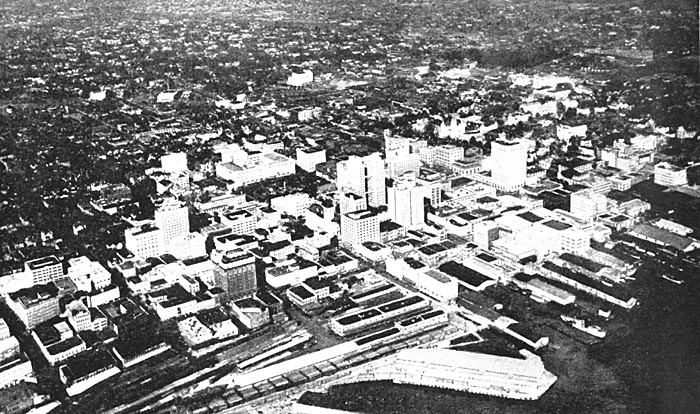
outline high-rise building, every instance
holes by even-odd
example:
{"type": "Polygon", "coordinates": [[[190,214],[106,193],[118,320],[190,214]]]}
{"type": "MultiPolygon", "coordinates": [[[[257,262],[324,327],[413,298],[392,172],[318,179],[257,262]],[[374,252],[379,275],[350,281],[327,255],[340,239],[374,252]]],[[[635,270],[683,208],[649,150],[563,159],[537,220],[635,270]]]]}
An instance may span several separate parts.
{"type": "Polygon", "coordinates": [[[527,171],[527,147],[524,142],[516,140],[509,141],[505,140],[498,140],[491,143],[492,173],[492,184],[498,189],[504,191],[515,191],[521,188],[525,183],[527,171]]]}
{"type": "Polygon", "coordinates": [[[386,204],[384,162],[379,153],[374,153],[364,157],[352,156],[347,160],[343,161],[337,163],[337,173],[336,184],[339,190],[351,192],[366,197],[369,206],[378,206],[386,204]]]}
{"type": "Polygon", "coordinates": [[[424,190],[416,184],[416,177],[411,174],[405,174],[395,180],[387,187],[388,199],[388,212],[391,219],[395,222],[407,228],[418,226],[424,224],[424,190]]]}
{"type": "Polygon", "coordinates": [[[211,256],[212,260],[215,264],[214,271],[214,285],[223,289],[228,300],[234,300],[251,296],[257,291],[257,282],[255,266],[255,257],[250,252],[240,249],[225,251],[213,251],[211,256]]]}
{"type": "Polygon", "coordinates": [[[125,247],[136,256],[144,258],[159,256],[164,250],[163,237],[163,233],[161,229],[149,224],[146,224],[141,226],[125,229],[125,247]]]}
{"type": "Polygon", "coordinates": [[[189,215],[188,208],[179,202],[172,198],[167,198],[162,203],[155,211],[155,223],[158,228],[162,230],[163,238],[163,245],[166,246],[172,239],[189,233],[189,215]]]}
{"type": "Polygon", "coordinates": [[[369,210],[361,210],[341,215],[341,241],[344,246],[349,247],[369,241],[378,242],[381,240],[379,226],[379,219],[377,213],[369,210]]]}
{"type": "Polygon", "coordinates": [[[45,257],[25,262],[25,270],[32,280],[32,285],[44,284],[55,280],[63,276],[63,264],[54,256],[47,256],[45,257]]]}
{"type": "Polygon", "coordinates": [[[417,177],[417,182],[423,190],[424,198],[428,198],[432,207],[436,207],[440,205],[442,201],[442,196],[443,180],[444,176],[437,172],[426,168],[421,168],[417,177]]]}

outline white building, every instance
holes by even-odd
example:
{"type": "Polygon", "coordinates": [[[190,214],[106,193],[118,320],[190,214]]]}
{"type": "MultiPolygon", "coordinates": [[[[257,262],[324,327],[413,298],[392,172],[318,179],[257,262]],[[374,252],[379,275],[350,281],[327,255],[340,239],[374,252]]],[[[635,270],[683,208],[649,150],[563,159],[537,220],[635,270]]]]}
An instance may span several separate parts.
{"type": "Polygon", "coordinates": [[[390,302],[347,315],[335,318],[330,321],[329,326],[335,333],[341,336],[345,336],[364,329],[370,326],[399,317],[403,315],[425,309],[429,307],[429,302],[420,296],[415,295],[394,300],[390,302]]]}
{"type": "Polygon", "coordinates": [[[348,247],[368,241],[380,242],[379,219],[377,213],[367,210],[354,211],[356,212],[347,213],[341,216],[341,242],[344,246],[348,247]]]}
{"type": "Polygon", "coordinates": [[[188,233],[174,238],[169,242],[165,248],[166,252],[171,254],[181,260],[194,257],[198,257],[206,254],[206,237],[200,233],[196,232],[188,233]]]}
{"type": "Polygon", "coordinates": [[[61,262],[54,256],[47,256],[45,257],[25,262],[25,271],[32,281],[32,285],[44,284],[55,280],[58,278],[63,277],[63,267],[61,262]]]}
{"type": "Polygon", "coordinates": [[[377,379],[389,379],[396,383],[430,386],[514,399],[531,400],[538,399],[556,380],[556,376],[546,370],[540,356],[527,352],[524,358],[505,357],[487,354],[443,349],[407,349],[400,352],[382,368],[374,370],[373,376],[377,379]]]}
{"type": "Polygon", "coordinates": [[[90,292],[103,289],[111,284],[111,273],[98,262],[89,260],[85,255],[80,257],[69,259],[69,265],[67,275],[73,282],[79,291],[90,292]]]}
{"type": "Polygon", "coordinates": [[[425,294],[442,302],[448,302],[457,298],[459,285],[456,279],[449,276],[442,272],[432,269],[420,273],[418,277],[415,279],[416,287],[425,294]]]}
{"type": "Polygon", "coordinates": [[[434,148],[434,158],[433,165],[445,168],[451,170],[453,163],[460,160],[464,158],[464,148],[452,145],[442,145],[434,148]]]}
{"type": "Polygon", "coordinates": [[[386,169],[387,177],[392,178],[397,177],[405,173],[410,172],[417,174],[421,164],[420,157],[418,153],[413,153],[397,157],[387,158],[386,163],[386,169]]]}
{"type": "Polygon", "coordinates": [[[417,182],[423,190],[424,198],[429,198],[431,206],[438,207],[442,201],[443,177],[440,173],[425,169],[422,169],[417,177],[417,182]]]}
{"type": "Polygon", "coordinates": [[[80,300],[76,300],[66,305],[66,310],[68,321],[75,330],[79,332],[93,329],[92,320],[89,309],[80,300]]]}
{"type": "Polygon", "coordinates": [[[284,196],[276,197],[270,200],[270,206],[274,209],[285,214],[296,217],[303,215],[308,207],[313,203],[313,199],[311,199],[307,193],[296,193],[284,196]]]}
{"type": "Polygon", "coordinates": [[[314,73],[310,70],[305,70],[300,73],[293,73],[288,77],[287,81],[287,85],[294,87],[300,87],[306,84],[314,82],[314,73]]]}
{"type": "Polygon", "coordinates": [[[359,195],[367,198],[368,205],[373,206],[378,206],[386,204],[385,189],[385,178],[384,163],[379,153],[374,153],[364,157],[351,156],[348,160],[342,161],[337,163],[337,172],[336,185],[340,191],[352,192],[359,195]]]}
{"type": "Polygon", "coordinates": [[[274,288],[279,288],[287,286],[295,286],[300,284],[307,279],[318,275],[318,266],[313,262],[303,259],[299,259],[292,262],[273,267],[269,267],[265,269],[265,279],[268,285],[274,288]]]}
{"type": "Polygon", "coordinates": [[[522,141],[512,140],[514,141],[498,140],[491,143],[491,161],[492,167],[491,171],[492,183],[497,189],[505,191],[515,191],[521,188],[525,183],[527,172],[527,145],[522,141]]]}
{"type": "Polygon", "coordinates": [[[163,234],[162,230],[151,225],[144,225],[142,226],[125,229],[125,245],[128,250],[138,257],[146,258],[160,255],[164,251],[163,234]]]}
{"type": "Polygon", "coordinates": [[[296,164],[302,169],[308,172],[314,172],[317,165],[326,162],[326,149],[310,149],[296,148],[296,164]]]}
{"type": "Polygon", "coordinates": [[[258,153],[254,154],[246,154],[240,163],[230,162],[221,162],[215,165],[216,175],[222,179],[230,181],[233,188],[237,188],[271,178],[286,176],[294,174],[296,164],[294,159],[289,158],[277,153],[258,153]]]}
{"type": "Polygon", "coordinates": [[[665,186],[679,186],[688,184],[687,177],[687,169],[674,166],[666,162],[662,162],[654,165],[654,183],[665,186]]]}
{"type": "Polygon", "coordinates": [[[592,221],[595,217],[608,211],[608,200],[604,195],[593,193],[585,190],[574,193],[572,193],[570,197],[570,210],[573,216],[585,221],[592,221]]]}
{"type": "Polygon", "coordinates": [[[28,358],[25,357],[21,358],[17,358],[12,360],[0,362],[0,388],[4,388],[20,382],[27,379],[33,375],[33,370],[31,362],[28,358]]]}
{"type": "Polygon", "coordinates": [[[221,223],[232,229],[232,233],[242,235],[249,234],[253,234],[256,227],[257,221],[254,215],[249,210],[242,210],[228,211],[220,215],[221,223]]]}
{"type": "Polygon", "coordinates": [[[163,245],[166,246],[169,242],[175,238],[185,235],[189,233],[189,215],[188,208],[184,205],[172,198],[167,198],[155,209],[155,226],[162,230],[163,240],[163,245]]]}
{"type": "Polygon", "coordinates": [[[366,198],[351,192],[345,192],[340,194],[340,200],[339,204],[340,208],[340,213],[341,215],[352,212],[367,209],[367,200],[366,198]]]}
{"type": "Polygon", "coordinates": [[[415,177],[409,173],[393,180],[393,183],[387,188],[388,198],[387,202],[388,206],[388,211],[390,219],[402,226],[409,228],[419,226],[424,224],[424,192],[422,188],[416,184],[415,177]]]}
{"type": "Polygon", "coordinates": [[[238,208],[247,204],[245,194],[223,194],[221,195],[215,196],[205,202],[197,201],[194,204],[197,209],[206,213],[212,213],[222,211],[233,208],[238,208]]]}
{"type": "Polygon", "coordinates": [[[178,152],[176,153],[170,153],[165,155],[161,157],[161,167],[164,172],[168,174],[188,170],[187,165],[187,153],[178,152]]]}

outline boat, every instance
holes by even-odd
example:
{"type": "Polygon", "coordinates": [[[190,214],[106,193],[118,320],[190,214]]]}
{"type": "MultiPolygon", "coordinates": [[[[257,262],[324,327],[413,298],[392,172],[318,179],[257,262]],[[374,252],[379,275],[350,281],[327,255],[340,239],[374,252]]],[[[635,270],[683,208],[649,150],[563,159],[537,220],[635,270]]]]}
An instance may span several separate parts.
{"type": "Polygon", "coordinates": [[[561,319],[569,324],[573,327],[581,331],[589,334],[593,336],[601,339],[606,336],[606,332],[602,330],[599,326],[595,325],[587,326],[584,320],[574,318],[562,315],[561,319]]]}
{"type": "Polygon", "coordinates": [[[682,280],[676,279],[671,277],[667,275],[663,275],[662,278],[676,284],[680,285],[684,283],[684,281],[682,280]]]}

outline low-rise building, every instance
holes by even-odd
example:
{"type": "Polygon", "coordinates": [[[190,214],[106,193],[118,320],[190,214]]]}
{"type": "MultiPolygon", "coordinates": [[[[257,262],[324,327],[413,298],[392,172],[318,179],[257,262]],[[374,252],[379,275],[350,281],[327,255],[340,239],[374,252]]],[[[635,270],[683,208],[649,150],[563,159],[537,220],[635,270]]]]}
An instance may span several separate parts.
{"type": "Polygon", "coordinates": [[[402,298],[348,315],[332,319],[329,324],[330,328],[337,334],[341,336],[346,336],[368,328],[373,325],[391,320],[411,312],[425,309],[429,307],[429,302],[419,296],[411,296],[402,298]]]}
{"type": "Polygon", "coordinates": [[[70,396],[74,396],[79,394],[101,382],[122,372],[116,365],[114,360],[108,352],[103,350],[99,350],[88,354],[77,356],[71,359],[59,367],[59,378],[66,388],[66,393],[70,396]]]}
{"type": "Polygon", "coordinates": [[[315,263],[295,255],[292,261],[282,262],[279,266],[270,267],[265,269],[265,280],[267,284],[274,288],[281,288],[287,286],[294,286],[298,285],[307,279],[318,275],[318,265],[315,263]]]}
{"type": "Polygon", "coordinates": [[[87,348],[85,343],[65,321],[60,321],[55,323],[43,325],[32,331],[32,336],[40,350],[50,365],[54,365],[86,350],[87,348]]]}
{"type": "Polygon", "coordinates": [[[256,329],[269,323],[270,323],[270,314],[267,307],[261,302],[253,298],[246,298],[229,303],[230,308],[238,320],[242,323],[249,329],[256,329]]]}
{"type": "Polygon", "coordinates": [[[680,186],[688,184],[687,175],[687,169],[675,166],[666,162],[662,162],[654,165],[654,183],[665,186],[680,186]]]}
{"type": "Polygon", "coordinates": [[[0,389],[16,384],[17,384],[33,375],[33,370],[31,362],[23,352],[21,354],[13,358],[0,362],[0,389]]]}
{"type": "Polygon", "coordinates": [[[148,293],[147,298],[152,305],[156,313],[161,320],[167,320],[177,317],[189,315],[206,309],[210,309],[216,307],[216,301],[214,297],[205,292],[194,295],[183,288],[179,283],[169,287],[148,293]]]}
{"type": "Polygon", "coordinates": [[[296,148],[296,164],[302,169],[308,172],[314,172],[317,165],[326,162],[326,149],[314,148],[307,149],[301,148],[296,148]]]}
{"type": "Polygon", "coordinates": [[[230,228],[234,234],[243,235],[248,235],[253,234],[256,227],[257,221],[254,214],[248,210],[242,209],[237,210],[229,210],[221,214],[220,215],[221,223],[230,228]]]}
{"type": "Polygon", "coordinates": [[[76,286],[77,290],[87,292],[98,291],[105,288],[111,284],[111,275],[109,271],[102,266],[99,262],[93,261],[84,256],[70,259],[67,275],[73,282],[76,286]]]}

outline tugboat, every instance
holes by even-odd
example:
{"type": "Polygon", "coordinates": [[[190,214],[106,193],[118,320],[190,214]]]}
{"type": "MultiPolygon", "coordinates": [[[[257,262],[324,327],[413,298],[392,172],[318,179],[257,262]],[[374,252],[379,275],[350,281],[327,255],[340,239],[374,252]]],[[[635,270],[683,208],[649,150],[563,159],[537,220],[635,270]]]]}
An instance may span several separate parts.
{"type": "Polygon", "coordinates": [[[599,326],[594,325],[588,326],[586,325],[584,320],[574,318],[562,315],[561,318],[564,322],[569,323],[573,327],[581,331],[601,339],[606,336],[606,332],[602,330],[599,326]]]}

